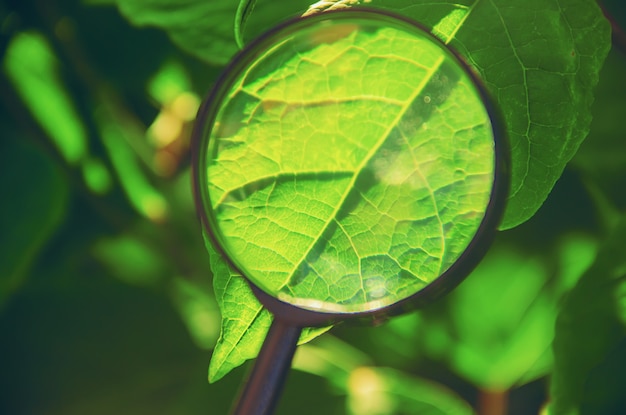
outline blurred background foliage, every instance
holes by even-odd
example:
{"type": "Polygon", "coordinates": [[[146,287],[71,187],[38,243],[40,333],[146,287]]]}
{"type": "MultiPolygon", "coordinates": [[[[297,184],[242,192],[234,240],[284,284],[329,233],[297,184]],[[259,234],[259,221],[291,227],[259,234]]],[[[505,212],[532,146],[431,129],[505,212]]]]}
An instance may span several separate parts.
{"type": "MultiPolygon", "coordinates": [[[[116,7],[114,0],[8,0],[0,2],[1,94],[0,151],[0,414],[226,414],[246,368],[241,368],[211,386],[205,378],[211,351],[219,335],[220,316],[213,293],[208,261],[190,193],[189,134],[198,105],[228,57],[220,57],[209,64],[178,48],[163,30],[133,27],[121,14],[133,14],[132,7],[116,7]]],[[[626,191],[626,50],[614,47],[602,72],[595,105],[592,132],[538,214],[525,225],[499,234],[489,255],[465,283],[439,303],[374,328],[342,325],[299,349],[278,413],[321,414],[534,414],[546,409],[548,400],[554,413],[567,413],[572,407],[589,414],[625,414],[626,332],[626,191]]],[[[218,38],[232,31],[234,1],[222,10],[226,24],[197,47],[215,47],[218,38]]],[[[622,28],[626,22],[624,3],[617,0],[604,2],[622,28]]],[[[271,25],[261,12],[256,28],[271,25]]],[[[305,2],[294,2],[287,14],[305,7],[305,2]]]]}

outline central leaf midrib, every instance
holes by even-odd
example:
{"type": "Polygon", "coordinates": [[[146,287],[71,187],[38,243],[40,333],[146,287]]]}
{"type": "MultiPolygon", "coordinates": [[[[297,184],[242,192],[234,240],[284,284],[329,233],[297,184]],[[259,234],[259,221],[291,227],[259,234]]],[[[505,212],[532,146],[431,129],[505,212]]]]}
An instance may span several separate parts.
{"type": "Polygon", "coordinates": [[[288,275],[283,283],[277,287],[276,291],[282,290],[289,282],[308,256],[332,222],[336,220],[338,214],[355,184],[360,174],[386,141],[392,132],[398,125],[412,104],[423,91],[426,86],[444,61],[445,57],[442,53],[433,66],[413,92],[405,102],[394,119],[377,142],[373,145],[368,153],[361,162],[355,169],[352,177],[335,208],[309,246],[304,252],[301,258],[295,263],[295,267],[288,275]]]}

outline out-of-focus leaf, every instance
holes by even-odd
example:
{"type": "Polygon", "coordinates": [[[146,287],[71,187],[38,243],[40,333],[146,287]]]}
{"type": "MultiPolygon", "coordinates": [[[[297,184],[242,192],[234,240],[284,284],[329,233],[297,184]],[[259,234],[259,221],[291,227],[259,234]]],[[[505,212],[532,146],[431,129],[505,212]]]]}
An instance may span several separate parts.
{"type": "Polygon", "coordinates": [[[162,105],[165,105],[173,100],[182,93],[187,92],[191,90],[191,81],[187,72],[182,64],[177,61],[166,61],[159,70],[149,81],[147,88],[151,97],[162,105]]]}
{"type": "MultiPolygon", "coordinates": [[[[595,2],[586,0],[467,0],[453,2],[446,0],[423,0],[411,2],[404,0],[376,0],[362,3],[395,11],[433,28],[450,16],[462,17],[462,26],[456,31],[450,45],[459,50],[478,71],[497,103],[505,119],[512,150],[512,182],[510,198],[502,225],[504,229],[519,225],[531,217],[543,203],[565,167],[589,132],[594,87],[605,57],[610,47],[610,26],[595,2]]],[[[342,4],[351,2],[337,1],[342,4]]]]}
{"type": "MultiPolygon", "coordinates": [[[[0,379],[0,411],[3,415],[32,414],[61,415],[157,415],[226,414],[237,386],[230,379],[209,388],[203,375],[207,354],[192,343],[170,299],[161,292],[118,282],[109,278],[106,271],[77,257],[77,251],[64,245],[67,239],[55,238],[55,242],[62,242],[49,250],[57,254],[54,258],[47,257],[37,268],[39,274],[31,279],[21,292],[13,298],[0,315],[0,365],[2,372],[0,379]],[[77,262],[86,265],[77,270],[77,262]]],[[[59,236],[65,236],[75,223],[69,215],[59,236]]]]}
{"type": "Polygon", "coordinates": [[[123,281],[134,285],[147,286],[152,285],[163,279],[168,271],[169,265],[166,259],[160,255],[158,251],[144,241],[131,235],[124,235],[114,238],[104,238],[98,241],[94,247],[94,255],[107,266],[113,276],[117,277],[123,281]]]}
{"type": "Polygon", "coordinates": [[[626,193],[623,188],[626,181],[626,129],[624,125],[624,114],[626,114],[626,82],[626,60],[621,52],[617,50],[612,50],[602,70],[594,104],[592,112],[594,117],[589,138],[583,143],[572,162],[573,166],[589,178],[607,195],[618,210],[624,210],[626,206],[626,193]]]}
{"type": "Polygon", "coordinates": [[[53,51],[44,36],[36,32],[23,32],[15,36],[11,41],[7,49],[3,62],[5,72],[25,104],[56,146],[58,150],[68,163],[73,164],[80,163],[87,153],[87,138],[85,129],[73,103],[58,74],[58,63],[53,51]]]}
{"type": "MultiPolygon", "coordinates": [[[[239,50],[235,39],[235,25],[237,12],[240,0],[211,1],[193,0],[117,0],[117,4],[122,14],[132,23],[139,26],[155,26],[165,29],[175,43],[188,52],[212,64],[223,65],[239,50]]],[[[304,0],[284,2],[262,0],[257,2],[254,12],[246,21],[247,33],[240,33],[239,37],[253,37],[268,29],[288,17],[302,13],[311,2],[304,0]]]]}
{"type": "Polygon", "coordinates": [[[551,388],[552,401],[551,413],[562,415],[585,414],[612,414],[623,413],[626,408],[626,398],[623,387],[626,381],[626,325],[623,317],[626,280],[626,218],[623,217],[601,249],[594,263],[578,282],[576,286],[567,296],[558,317],[553,347],[555,358],[555,369],[552,377],[551,388]]]}
{"type": "Polygon", "coordinates": [[[358,415],[382,415],[409,414],[454,415],[470,415],[474,413],[470,405],[449,389],[439,384],[418,378],[390,368],[377,368],[361,367],[351,372],[348,384],[348,407],[351,414],[358,415]]]}
{"type": "Polygon", "coordinates": [[[83,160],[82,168],[83,178],[85,183],[90,190],[96,194],[103,195],[111,189],[112,185],[112,178],[108,169],[100,158],[90,157],[83,160]]]}
{"type": "Polygon", "coordinates": [[[595,252],[595,241],[585,236],[571,236],[562,242],[557,254],[561,259],[555,270],[548,268],[548,258],[536,255],[531,257],[504,243],[492,248],[485,259],[460,287],[448,296],[446,302],[450,311],[449,319],[443,319],[427,314],[420,330],[428,355],[448,361],[453,370],[476,385],[489,390],[506,390],[513,386],[523,384],[547,373],[553,364],[550,348],[553,337],[558,304],[564,291],[573,284],[591,262],[595,252]]]}
{"type": "Polygon", "coordinates": [[[17,288],[40,251],[62,221],[68,198],[69,189],[64,176],[52,158],[28,142],[5,132],[0,144],[0,193],[2,200],[0,207],[0,304],[17,288]]]}
{"type": "Polygon", "coordinates": [[[106,117],[101,110],[96,117],[99,124],[102,141],[109,155],[119,180],[129,201],[138,212],[149,219],[156,222],[162,221],[167,217],[169,208],[168,203],[161,192],[151,182],[139,163],[139,159],[124,139],[124,135],[129,133],[106,117]]]}
{"type": "Polygon", "coordinates": [[[339,391],[348,395],[348,413],[358,415],[430,414],[434,415],[473,414],[471,407],[452,391],[441,385],[415,377],[394,369],[382,367],[372,367],[371,358],[359,350],[331,336],[327,336],[299,348],[294,359],[293,367],[325,378],[332,385],[339,391]]]}
{"type": "Polygon", "coordinates": [[[174,297],[180,313],[193,339],[198,346],[203,349],[212,349],[214,346],[219,334],[220,322],[220,314],[215,300],[209,287],[204,286],[182,278],[176,278],[174,282],[174,297]]]}
{"type": "Polygon", "coordinates": [[[328,382],[339,390],[346,392],[350,373],[360,367],[371,366],[373,362],[369,356],[353,346],[331,335],[321,337],[312,343],[306,344],[298,348],[293,361],[292,368],[299,370],[325,378],[328,382]]]}

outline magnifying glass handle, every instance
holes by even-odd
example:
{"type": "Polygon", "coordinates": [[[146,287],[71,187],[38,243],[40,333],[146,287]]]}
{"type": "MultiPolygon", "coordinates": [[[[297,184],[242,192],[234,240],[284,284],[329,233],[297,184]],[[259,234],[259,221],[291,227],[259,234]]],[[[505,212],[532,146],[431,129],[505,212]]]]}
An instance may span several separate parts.
{"type": "Polygon", "coordinates": [[[290,368],[293,357],[302,328],[294,326],[274,318],[252,371],[245,385],[240,394],[235,408],[231,415],[268,415],[272,413],[281,391],[287,374],[290,368]]]}

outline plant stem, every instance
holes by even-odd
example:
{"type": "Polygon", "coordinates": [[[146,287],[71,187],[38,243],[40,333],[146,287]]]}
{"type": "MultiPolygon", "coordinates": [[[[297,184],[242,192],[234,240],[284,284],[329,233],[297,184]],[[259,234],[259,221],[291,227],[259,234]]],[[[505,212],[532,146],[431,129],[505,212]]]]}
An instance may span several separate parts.
{"type": "Polygon", "coordinates": [[[507,411],[509,391],[507,390],[492,390],[482,389],[479,394],[478,411],[478,415],[506,415],[507,411]]]}

